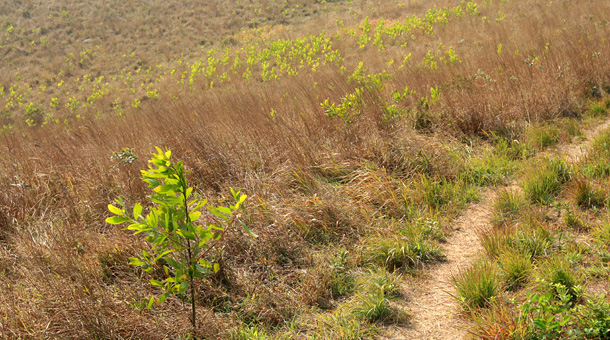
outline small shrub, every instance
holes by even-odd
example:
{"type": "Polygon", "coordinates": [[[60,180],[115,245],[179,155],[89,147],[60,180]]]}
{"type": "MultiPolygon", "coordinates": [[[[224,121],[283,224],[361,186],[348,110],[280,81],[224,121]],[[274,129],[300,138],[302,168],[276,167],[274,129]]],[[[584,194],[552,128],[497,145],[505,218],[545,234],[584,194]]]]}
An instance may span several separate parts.
{"type": "Polygon", "coordinates": [[[605,295],[594,297],[588,297],[585,304],[579,307],[577,316],[579,321],[580,328],[585,335],[590,339],[610,339],[610,305],[606,300],[605,295]]]}
{"type": "Polygon", "coordinates": [[[149,251],[143,250],[141,257],[130,257],[131,265],[138,266],[148,273],[161,266],[166,275],[161,281],[152,279],[151,284],[165,291],[159,298],[151,297],[148,304],[149,309],[156,300],[157,304],[162,303],[169,295],[188,295],[191,302],[191,320],[194,337],[197,331],[196,312],[195,279],[203,279],[205,275],[219,270],[219,265],[209,262],[208,253],[223,236],[228,227],[232,227],[239,219],[239,212],[247,196],[230,188],[235,204],[229,207],[207,205],[207,201],[198,199],[193,193],[193,188],[188,186],[183,163],[171,161],[171,150],[163,151],[157,147],[157,152],[151,160],[148,170],[142,170],[142,178],[154,192],[149,198],[156,206],[150,207],[148,215],[143,215],[143,206],[137,202],[130,210],[120,197],[116,202],[121,206],[108,205],[109,211],[116,215],[105,220],[110,224],[118,224],[129,223],[128,230],[132,230],[136,234],[143,233],[147,242],[152,243],[152,247],[149,251]],[[210,224],[205,227],[197,222],[206,206],[209,212],[219,218],[217,224],[210,224]]]}
{"type": "Polygon", "coordinates": [[[529,295],[528,293],[526,301],[521,305],[521,310],[517,322],[527,325],[527,331],[523,339],[565,339],[566,331],[573,329],[572,318],[572,314],[565,301],[556,301],[551,293],[540,294],[537,293],[529,295]]]}
{"type": "Polygon", "coordinates": [[[31,126],[40,126],[43,122],[45,117],[45,113],[42,109],[33,107],[33,104],[31,104],[26,106],[26,111],[23,115],[22,118],[24,122],[31,126]]]}
{"type": "Polygon", "coordinates": [[[496,297],[500,291],[500,285],[497,279],[497,269],[492,263],[486,262],[477,262],[471,267],[452,277],[451,280],[457,291],[457,299],[466,309],[474,309],[488,306],[492,299],[496,297]]]}

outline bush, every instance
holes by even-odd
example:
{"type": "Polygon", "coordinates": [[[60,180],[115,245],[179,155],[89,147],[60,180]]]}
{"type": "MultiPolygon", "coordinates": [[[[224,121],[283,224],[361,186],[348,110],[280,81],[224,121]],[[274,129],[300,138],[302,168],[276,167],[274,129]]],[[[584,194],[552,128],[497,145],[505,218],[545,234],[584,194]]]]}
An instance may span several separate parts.
{"type": "Polygon", "coordinates": [[[605,298],[605,294],[597,297],[588,297],[585,304],[579,307],[577,316],[579,320],[580,328],[585,336],[589,339],[610,339],[610,305],[605,298]]]}

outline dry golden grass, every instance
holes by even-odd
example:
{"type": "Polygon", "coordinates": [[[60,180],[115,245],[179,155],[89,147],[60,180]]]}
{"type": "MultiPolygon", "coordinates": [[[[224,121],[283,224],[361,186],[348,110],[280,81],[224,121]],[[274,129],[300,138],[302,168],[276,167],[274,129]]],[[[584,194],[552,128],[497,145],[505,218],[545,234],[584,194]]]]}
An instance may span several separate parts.
{"type": "MultiPolygon", "coordinates": [[[[0,288],[0,338],[123,339],[157,339],[187,337],[190,323],[179,298],[171,298],[163,305],[147,311],[143,306],[150,295],[157,293],[140,270],[127,265],[129,257],[147,245],[139,238],[104,223],[108,204],[120,195],[130,202],[145,201],[148,191],[138,176],[155,145],[171,148],[176,158],[184,160],[197,191],[213,201],[223,202],[228,185],[248,192],[247,223],[260,237],[254,240],[236,231],[229,232],[214,256],[223,269],[198,285],[201,338],[228,338],[236,328],[251,324],[276,334],[327,334],[318,328],[331,314],[315,319],[324,310],[337,308],[347,298],[331,292],[337,284],[335,257],[338,249],[347,249],[346,273],[362,273],[368,265],[362,255],[367,239],[396,236],[400,225],[426,218],[442,222],[454,216],[472,196],[473,184],[460,176],[469,159],[465,155],[484,151],[476,146],[491,132],[514,140],[527,126],[567,116],[579,116],[586,100],[608,92],[610,70],[607,21],[610,5],[603,1],[519,1],[478,4],[479,14],[454,17],[447,23],[435,23],[431,34],[420,27],[393,40],[386,36],[382,52],[370,42],[360,49],[358,41],[366,16],[372,24],[370,37],[383,18],[388,27],[414,15],[424,17],[430,8],[455,8],[459,1],[255,1],[119,2],[57,0],[49,2],[28,1],[0,3],[1,45],[0,83],[6,107],[0,111],[0,126],[13,126],[0,133],[0,288]],[[297,74],[263,82],[261,64],[252,65],[252,78],[242,78],[247,66],[219,65],[214,88],[204,76],[195,80],[194,90],[178,83],[181,74],[216,47],[215,58],[254,46],[259,51],[276,39],[297,39],[324,31],[344,60],[305,66],[297,74]],[[338,117],[327,117],[320,105],[327,99],[335,103],[358,88],[364,88],[361,112],[349,125],[338,117]],[[66,106],[72,96],[85,103],[96,81],[83,79],[86,74],[113,88],[90,105],[72,110],[66,106]],[[368,74],[389,73],[383,89],[366,89],[369,84],[349,78],[361,61],[368,74]],[[22,119],[30,102],[53,116],[45,126],[30,126],[22,119]],[[113,152],[132,147],[141,158],[132,165],[119,165],[109,159],[113,152]],[[407,87],[416,93],[393,103],[392,92],[407,87]],[[451,45],[461,62],[450,63],[447,53],[451,45]],[[436,68],[423,61],[428,52],[436,56],[436,68]],[[395,103],[399,114],[388,119],[387,108],[395,103]],[[217,77],[226,70],[232,79],[224,83],[217,77]],[[160,96],[149,99],[147,91],[157,89],[160,96]],[[441,96],[434,100],[430,88],[438,88],[441,96]],[[58,108],[49,107],[52,98],[58,98],[58,108]],[[401,67],[407,54],[412,59],[401,67]]],[[[367,321],[361,320],[363,330],[371,331],[367,321]]]]}

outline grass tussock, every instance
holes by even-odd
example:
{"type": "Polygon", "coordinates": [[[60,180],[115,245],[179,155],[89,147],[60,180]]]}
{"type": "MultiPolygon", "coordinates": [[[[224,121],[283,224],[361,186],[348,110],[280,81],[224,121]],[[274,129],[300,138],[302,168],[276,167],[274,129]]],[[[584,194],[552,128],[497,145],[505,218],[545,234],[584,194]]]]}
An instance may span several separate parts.
{"type": "Polygon", "coordinates": [[[427,264],[442,260],[444,256],[439,246],[434,244],[433,242],[424,238],[414,238],[394,236],[395,237],[373,237],[369,239],[364,249],[363,258],[366,263],[383,266],[391,271],[400,269],[417,268],[427,264]]]}
{"type": "Polygon", "coordinates": [[[472,309],[485,307],[489,305],[492,301],[500,292],[500,283],[496,277],[496,267],[491,263],[482,261],[474,264],[469,268],[453,276],[451,280],[457,292],[456,298],[465,309],[472,309]]]}
{"type": "Polygon", "coordinates": [[[523,197],[519,192],[504,190],[499,193],[494,203],[494,211],[492,219],[492,223],[496,226],[506,226],[517,220],[521,215],[526,206],[526,203],[523,197]]]}
{"type": "Polygon", "coordinates": [[[525,195],[531,202],[536,203],[547,204],[551,203],[561,189],[562,185],[568,181],[571,177],[571,170],[569,165],[562,159],[549,159],[536,167],[532,167],[527,174],[523,183],[523,188],[525,195]]]}

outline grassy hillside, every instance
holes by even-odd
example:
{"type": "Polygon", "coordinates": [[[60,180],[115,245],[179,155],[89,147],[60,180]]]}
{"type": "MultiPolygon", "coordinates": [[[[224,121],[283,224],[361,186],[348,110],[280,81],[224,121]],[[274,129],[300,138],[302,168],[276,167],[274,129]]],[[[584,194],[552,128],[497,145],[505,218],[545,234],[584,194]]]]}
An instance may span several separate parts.
{"type": "MultiPolygon", "coordinates": [[[[590,157],[567,170],[561,160],[542,160],[542,155],[558,145],[567,144],[606,118],[610,103],[610,47],[608,41],[610,4],[603,1],[363,1],[266,0],[127,2],[55,0],[0,3],[0,258],[0,337],[19,339],[59,338],[148,339],[187,338],[190,331],[187,297],[174,295],[162,304],[147,310],[148,297],[162,292],[148,281],[165,275],[158,267],[152,276],[129,264],[129,258],[150,247],[141,237],[104,222],[114,198],[123,197],[129,206],[142,201],[147,211],[149,190],[139,177],[156,145],[171,149],[175,158],[184,161],[196,193],[214,204],[228,203],[228,186],[248,193],[243,219],[258,239],[236,229],[228,231],[210,256],[221,268],[196,284],[200,338],[261,339],[271,338],[356,339],[381,337],[389,327],[408,327],[408,286],[416,286],[429,267],[444,259],[443,241],[451,236],[452,220],[470,203],[480,199],[480,190],[523,178],[523,197],[508,193],[499,197],[497,230],[481,237],[488,254],[469,272],[496,271],[507,284],[472,305],[465,296],[471,328],[480,337],[502,315],[512,320],[527,292],[541,289],[585,314],[608,309],[602,297],[590,303],[572,290],[569,298],[546,280],[570,263],[604,263],[608,197],[607,151],[601,138],[590,157]],[[495,267],[506,262],[525,268],[527,275],[509,276],[495,267]],[[138,157],[129,165],[110,157],[127,147],[138,157]],[[519,232],[543,243],[539,248],[518,248],[519,232]],[[566,224],[578,232],[566,241],[566,224]],[[588,256],[573,254],[590,245],[588,256]],[[557,213],[566,219],[546,218],[557,213]]],[[[574,288],[590,281],[603,286],[603,264],[595,272],[574,278],[574,288]]],[[[523,326],[502,338],[540,334],[523,326]]]]}

